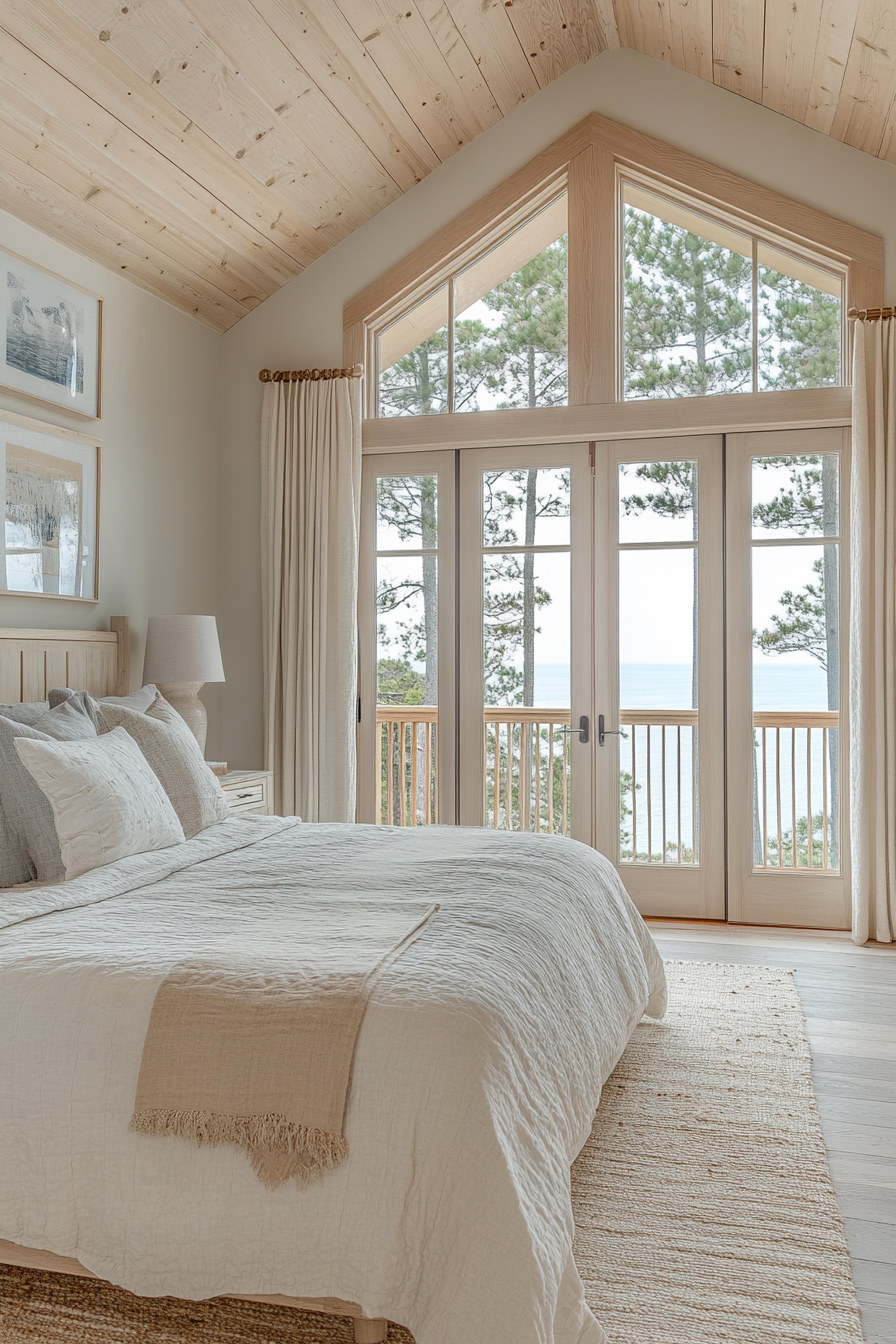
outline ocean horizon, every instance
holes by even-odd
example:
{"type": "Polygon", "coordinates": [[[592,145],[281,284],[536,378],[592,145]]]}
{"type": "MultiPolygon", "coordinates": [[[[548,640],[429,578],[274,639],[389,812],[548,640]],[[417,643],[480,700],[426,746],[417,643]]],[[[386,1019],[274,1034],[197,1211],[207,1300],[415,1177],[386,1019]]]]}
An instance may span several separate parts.
{"type": "MultiPolygon", "coordinates": [[[[753,664],[754,710],[828,710],[826,673],[819,665],[810,664],[769,666],[764,664],[753,664]]],[[[639,664],[621,664],[620,671],[620,702],[622,708],[655,709],[689,708],[692,704],[691,667],[678,664],[639,664]]],[[[569,681],[569,665],[541,663],[535,666],[535,705],[549,707],[568,707],[570,702],[569,681]]]]}

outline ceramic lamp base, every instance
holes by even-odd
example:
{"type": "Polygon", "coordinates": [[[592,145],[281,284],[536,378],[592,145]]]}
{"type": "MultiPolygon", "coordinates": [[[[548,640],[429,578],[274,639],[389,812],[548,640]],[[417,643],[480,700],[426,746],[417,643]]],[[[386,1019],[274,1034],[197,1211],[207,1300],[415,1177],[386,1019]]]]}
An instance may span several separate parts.
{"type": "Polygon", "coordinates": [[[156,683],[162,695],[183,718],[193,733],[204,756],[205,752],[208,720],[206,708],[198,698],[198,692],[205,682],[180,682],[176,683],[156,683]]]}

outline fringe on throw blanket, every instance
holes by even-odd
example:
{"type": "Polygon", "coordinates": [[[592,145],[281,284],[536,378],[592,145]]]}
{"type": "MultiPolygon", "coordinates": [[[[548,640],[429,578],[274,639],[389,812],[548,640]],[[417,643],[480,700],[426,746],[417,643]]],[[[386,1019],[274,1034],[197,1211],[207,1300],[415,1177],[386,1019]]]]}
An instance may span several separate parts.
{"type": "Polygon", "coordinates": [[[235,1116],[204,1110],[159,1110],[145,1109],[134,1113],[129,1125],[130,1132],[147,1135],[180,1137],[191,1140],[199,1146],[230,1143],[245,1150],[259,1179],[268,1189],[274,1189],[293,1177],[303,1186],[337,1165],[348,1155],[348,1145],[343,1135],[299,1125],[278,1114],[235,1116]]]}

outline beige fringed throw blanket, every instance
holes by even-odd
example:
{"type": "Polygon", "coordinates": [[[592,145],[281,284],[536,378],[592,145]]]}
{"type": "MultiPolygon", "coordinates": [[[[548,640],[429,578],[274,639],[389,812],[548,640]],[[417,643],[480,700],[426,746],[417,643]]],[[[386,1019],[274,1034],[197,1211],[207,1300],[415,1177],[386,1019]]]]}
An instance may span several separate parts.
{"type": "Polygon", "coordinates": [[[296,1176],[302,1183],[339,1163],[347,1154],[343,1119],[356,1040],[376,976],[408,947],[439,907],[421,902],[329,898],[288,908],[238,941],[224,939],[207,952],[174,966],[157,991],[144,1044],[131,1130],[140,1134],[178,1136],[203,1144],[233,1143],[246,1151],[260,1180],[271,1189],[296,1176]]]}

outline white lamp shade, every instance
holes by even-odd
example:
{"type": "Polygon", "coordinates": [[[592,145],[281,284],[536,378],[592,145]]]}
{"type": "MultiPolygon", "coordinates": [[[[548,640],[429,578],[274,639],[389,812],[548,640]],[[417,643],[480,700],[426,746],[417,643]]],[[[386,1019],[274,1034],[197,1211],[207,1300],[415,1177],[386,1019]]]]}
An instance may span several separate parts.
{"type": "Polygon", "coordinates": [[[151,616],[148,620],[143,679],[144,683],[225,682],[215,617],[202,615],[151,616]]]}

